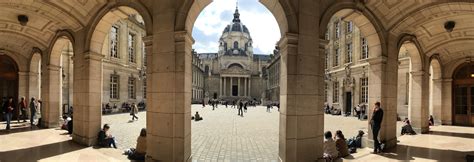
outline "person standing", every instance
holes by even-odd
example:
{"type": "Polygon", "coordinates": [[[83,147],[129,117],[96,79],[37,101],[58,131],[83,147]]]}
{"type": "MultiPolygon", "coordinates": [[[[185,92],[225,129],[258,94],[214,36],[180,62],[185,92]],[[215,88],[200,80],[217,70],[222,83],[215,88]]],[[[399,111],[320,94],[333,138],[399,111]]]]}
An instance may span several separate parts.
{"type": "Polygon", "coordinates": [[[360,104],[358,104],[355,108],[355,112],[357,116],[358,119],[360,119],[361,110],[360,109],[360,104]]]}
{"type": "Polygon", "coordinates": [[[372,116],[370,120],[370,124],[372,128],[373,137],[374,143],[374,149],[373,153],[379,153],[382,151],[380,146],[380,142],[378,140],[378,134],[380,130],[381,126],[381,123],[383,119],[383,111],[381,107],[380,106],[380,102],[376,102],[373,111],[372,116]]]}
{"type": "Polygon", "coordinates": [[[6,130],[10,130],[10,126],[13,112],[14,112],[16,106],[14,102],[13,101],[13,97],[9,97],[8,101],[4,103],[4,110],[6,118],[6,130]]]}
{"type": "Polygon", "coordinates": [[[136,103],[132,103],[131,107],[131,111],[130,114],[132,117],[132,121],[136,118],[138,121],[138,117],[135,115],[138,114],[138,107],[134,104],[136,103]]]}
{"type": "Polygon", "coordinates": [[[244,112],[247,112],[247,107],[248,101],[244,103],[244,112]]]}
{"type": "Polygon", "coordinates": [[[267,112],[270,112],[271,105],[269,104],[267,104],[267,112]]]}
{"type": "Polygon", "coordinates": [[[243,116],[243,110],[242,112],[243,106],[243,105],[242,101],[238,101],[238,106],[239,104],[238,109],[238,115],[243,116]]]}
{"type": "Polygon", "coordinates": [[[27,116],[26,110],[27,108],[27,104],[24,97],[21,97],[21,101],[19,103],[19,114],[17,120],[18,120],[18,124],[23,117],[23,122],[26,122],[27,116]]]}
{"type": "Polygon", "coordinates": [[[29,107],[30,107],[30,120],[31,126],[33,126],[35,121],[36,113],[38,111],[38,107],[34,97],[32,97],[29,107]]]}

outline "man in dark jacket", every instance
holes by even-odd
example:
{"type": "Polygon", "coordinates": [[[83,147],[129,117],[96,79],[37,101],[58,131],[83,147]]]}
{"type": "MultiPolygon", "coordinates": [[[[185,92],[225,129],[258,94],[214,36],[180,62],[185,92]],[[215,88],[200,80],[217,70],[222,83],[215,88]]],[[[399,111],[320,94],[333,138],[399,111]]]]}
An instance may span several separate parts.
{"type": "Polygon", "coordinates": [[[7,120],[6,125],[7,123],[6,127],[6,130],[10,130],[10,125],[12,117],[12,115],[16,107],[15,102],[13,102],[13,97],[9,97],[8,101],[4,103],[3,108],[4,111],[6,115],[6,122],[7,120]]]}
{"type": "Polygon", "coordinates": [[[375,105],[370,122],[372,129],[374,144],[374,152],[372,153],[379,153],[382,151],[380,146],[380,142],[378,140],[378,134],[380,130],[381,126],[381,123],[383,119],[383,111],[380,106],[380,102],[376,102],[375,105]]]}

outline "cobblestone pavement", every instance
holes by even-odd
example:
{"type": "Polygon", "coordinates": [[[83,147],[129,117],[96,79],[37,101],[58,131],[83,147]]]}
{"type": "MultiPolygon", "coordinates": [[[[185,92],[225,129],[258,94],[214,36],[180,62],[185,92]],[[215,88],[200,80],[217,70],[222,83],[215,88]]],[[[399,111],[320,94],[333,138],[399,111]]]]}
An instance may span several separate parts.
{"type": "MultiPolygon", "coordinates": [[[[207,106],[203,109],[201,105],[192,105],[192,115],[198,110],[204,120],[196,122],[192,120],[192,155],[193,161],[278,161],[278,143],[279,121],[279,113],[273,108],[270,114],[266,112],[266,108],[262,106],[250,107],[243,117],[237,116],[237,109],[235,109],[221,105],[213,111],[211,106],[207,106]]],[[[128,113],[103,116],[103,123],[108,123],[111,127],[111,132],[117,139],[119,149],[125,149],[135,147],[137,138],[141,129],[146,126],[146,112],[141,112],[138,114],[139,120],[132,121],[128,113]]],[[[333,132],[341,129],[347,138],[355,136],[358,130],[367,131],[367,121],[362,121],[358,120],[354,117],[348,117],[325,115],[325,131],[329,130],[333,132]]]]}

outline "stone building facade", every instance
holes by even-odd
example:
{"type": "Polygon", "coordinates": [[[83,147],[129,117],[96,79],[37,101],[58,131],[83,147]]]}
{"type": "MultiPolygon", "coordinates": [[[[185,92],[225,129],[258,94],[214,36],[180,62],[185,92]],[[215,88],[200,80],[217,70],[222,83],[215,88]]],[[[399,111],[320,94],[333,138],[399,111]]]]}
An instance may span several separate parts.
{"type": "Polygon", "coordinates": [[[242,99],[253,99],[260,100],[265,90],[263,75],[262,71],[265,66],[267,66],[268,55],[258,54],[254,54],[250,32],[246,26],[240,21],[240,14],[236,8],[231,24],[226,26],[219,40],[219,48],[217,53],[196,53],[204,66],[205,80],[204,92],[206,97],[217,99],[229,100],[242,99]]]}
{"type": "Polygon", "coordinates": [[[205,91],[204,87],[206,79],[205,81],[204,65],[202,60],[200,60],[197,54],[193,49],[192,54],[192,93],[191,102],[194,103],[199,103],[203,102],[205,91]]]}
{"type": "Polygon", "coordinates": [[[279,102],[280,98],[280,70],[281,66],[280,61],[280,55],[278,47],[275,48],[273,55],[269,56],[272,58],[268,61],[268,65],[265,67],[264,74],[265,81],[266,87],[265,97],[264,101],[268,103],[272,103],[279,102]]]}

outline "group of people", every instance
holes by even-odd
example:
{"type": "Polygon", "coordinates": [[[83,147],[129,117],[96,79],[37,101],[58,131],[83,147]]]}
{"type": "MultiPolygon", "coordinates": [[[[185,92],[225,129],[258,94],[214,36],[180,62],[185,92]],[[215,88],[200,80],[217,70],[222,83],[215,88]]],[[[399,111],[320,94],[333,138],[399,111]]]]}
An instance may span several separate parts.
{"type": "Polygon", "coordinates": [[[29,117],[31,125],[32,126],[36,125],[36,117],[39,112],[40,107],[41,103],[41,100],[37,100],[33,97],[32,96],[31,101],[27,105],[27,100],[23,97],[21,97],[21,99],[19,103],[15,103],[13,97],[8,97],[10,98],[3,97],[1,103],[2,107],[2,111],[1,111],[5,118],[6,122],[6,130],[10,130],[11,128],[11,121],[15,112],[17,115],[17,119],[19,124],[22,119],[25,123],[28,118],[28,116],[27,112],[29,107],[29,117]]]}
{"type": "MultiPolygon", "coordinates": [[[[131,148],[127,150],[125,150],[124,154],[128,155],[128,158],[132,160],[144,160],[145,158],[147,145],[146,144],[146,134],[147,136],[146,128],[142,128],[139,135],[137,139],[137,143],[136,148],[131,148]]],[[[110,147],[117,148],[115,137],[110,134],[110,127],[108,124],[104,124],[103,128],[99,131],[98,136],[98,145],[101,147],[110,147]]]]}
{"type": "Polygon", "coordinates": [[[271,109],[274,107],[272,106],[276,106],[278,111],[280,111],[280,107],[279,103],[275,103],[277,102],[273,103],[268,103],[267,106],[267,112],[271,112],[271,109]]]}

